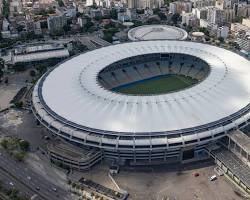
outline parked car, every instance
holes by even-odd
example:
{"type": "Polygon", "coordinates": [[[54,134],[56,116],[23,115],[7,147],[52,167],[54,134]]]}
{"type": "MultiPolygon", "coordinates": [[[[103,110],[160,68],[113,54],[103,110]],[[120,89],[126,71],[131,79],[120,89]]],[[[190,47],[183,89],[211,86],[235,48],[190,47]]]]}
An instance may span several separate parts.
{"type": "Polygon", "coordinates": [[[218,176],[214,175],[210,177],[210,181],[214,181],[218,178],[216,177],[218,176]]]}

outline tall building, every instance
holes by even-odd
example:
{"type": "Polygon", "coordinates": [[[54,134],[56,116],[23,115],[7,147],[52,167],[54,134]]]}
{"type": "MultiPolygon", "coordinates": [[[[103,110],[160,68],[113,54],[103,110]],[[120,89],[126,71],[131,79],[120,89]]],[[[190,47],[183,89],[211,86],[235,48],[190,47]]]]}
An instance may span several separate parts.
{"type": "Polygon", "coordinates": [[[196,16],[192,13],[183,13],[182,16],[182,24],[186,24],[188,26],[194,27],[198,25],[199,25],[199,19],[195,17],[196,16]]]}
{"type": "Polygon", "coordinates": [[[128,8],[133,9],[139,8],[138,7],[138,0],[127,0],[127,4],[128,8]]]}
{"type": "Polygon", "coordinates": [[[192,10],[192,2],[186,1],[177,1],[170,3],[169,7],[169,11],[174,14],[177,13],[181,14],[183,12],[190,13],[192,10]]]}
{"type": "Polygon", "coordinates": [[[208,8],[210,7],[205,7],[201,8],[194,8],[193,7],[192,12],[198,19],[202,19],[207,20],[208,12],[208,8]]]}
{"type": "Polygon", "coordinates": [[[3,4],[3,0],[0,0],[0,17],[2,14],[3,4]]]}
{"type": "Polygon", "coordinates": [[[226,26],[222,26],[218,28],[217,31],[217,38],[221,37],[225,39],[228,37],[229,29],[230,28],[226,26]]]}
{"type": "Polygon", "coordinates": [[[237,3],[233,5],[233,9],[235,13],[235,16],[242,17],[249,17],[250,15],[250,4],[242,3],[237,3]]]}
{"type": "Polygon", "coordinates": [[[219,25],[223,25],[223,24],[225,21],[224,10],[219,9],[215,7],[210,8],[208,10],[207,19],[209,23],[217,24],[219,25]]]}
{"type": "Polygon", "coordinates": [[[163,4],[164,3],[163,0],[127,0],[127,4],[128,8],[134,9],[138,8],[143,9],[147,8],[152,9],[161,7],[163,4]]]}
{"type": "Polygon", "coordinates": [[[224,12],[225,21],[228,22],[233,22],[235,19],[235,13],[233,9],[225,9],[224,12]]]}
{"type": "Polygon", "coordinates": [[[201,8],[209,6],[215,6],[215,1],[213,0],[192,0],[194,1],[190,0],[193,2],[193,7],[196,8],[201,8]]]}
{"type": "Polygon", "coordinates": [[[47,21],[48,25],[48,28],[50,33],[53,34],[57,33],[63,30],[64,25],[68,24],[67,23],[66,15],[62,15],[58,16],[54,16],[48,17],[47,21]]]}

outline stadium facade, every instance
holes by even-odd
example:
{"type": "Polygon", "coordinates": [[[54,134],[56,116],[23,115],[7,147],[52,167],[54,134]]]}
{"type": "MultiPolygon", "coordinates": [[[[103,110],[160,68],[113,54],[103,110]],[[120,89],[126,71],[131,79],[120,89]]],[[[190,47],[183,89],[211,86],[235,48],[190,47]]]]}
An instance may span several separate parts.
{"type": "Polygon", "coordinates": [[[250,87],[249,80],[250,76],[249,61],[237,54],[221,48],[204,44],[182,41],[145,41],[120,44],[102,48],[79,55],[60,64],[41,77],[34,88],[32,100],[32,110],[37,119],[49,130],[60,137],[80,146],[99,149],[103,152],[104,157],[134,164],[156,164],[170,162],[178,162],[202,159],[207,157],[205,149],[207,145],[216,141],[232,130],[246,126],[250,121],[250,87]],[[112,89],[134,82],[172,74],[187,76],[198,81],[194,84],[183,89],[166,93],[152,94],[128,94],[117,92],[112,89]]]}

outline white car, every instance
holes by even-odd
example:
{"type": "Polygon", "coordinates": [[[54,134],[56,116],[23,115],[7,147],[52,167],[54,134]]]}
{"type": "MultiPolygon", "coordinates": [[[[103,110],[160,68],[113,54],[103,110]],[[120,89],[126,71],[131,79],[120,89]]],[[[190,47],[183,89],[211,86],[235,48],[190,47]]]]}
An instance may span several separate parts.
{"type": "Polygon", "coordinates": [[[12,182],[8,183],[12,186],[14,186],[14,183],[12,182]]]}
{"type": "Polygon", "coordinates": [[[214,175],[210,177],[210,181],[213,181],[217,179],[217,177],[218,176],[214,175]]]}

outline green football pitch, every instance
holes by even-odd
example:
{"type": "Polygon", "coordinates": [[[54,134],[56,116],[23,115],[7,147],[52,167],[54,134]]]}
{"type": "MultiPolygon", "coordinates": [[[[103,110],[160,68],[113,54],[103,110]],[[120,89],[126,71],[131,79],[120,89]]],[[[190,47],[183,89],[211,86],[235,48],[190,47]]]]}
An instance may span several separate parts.
{"type": "Polygon", "coordinates": [[[113,89],[113,91],[114,91],[126,94],[137,95],[153,95],[160,94],[177,91],[178,90],[183,89],[197,83],[197,80],[181,75],[164,75],[166,76],[161,76],[136,82],[118,87],[113,89]]]}

